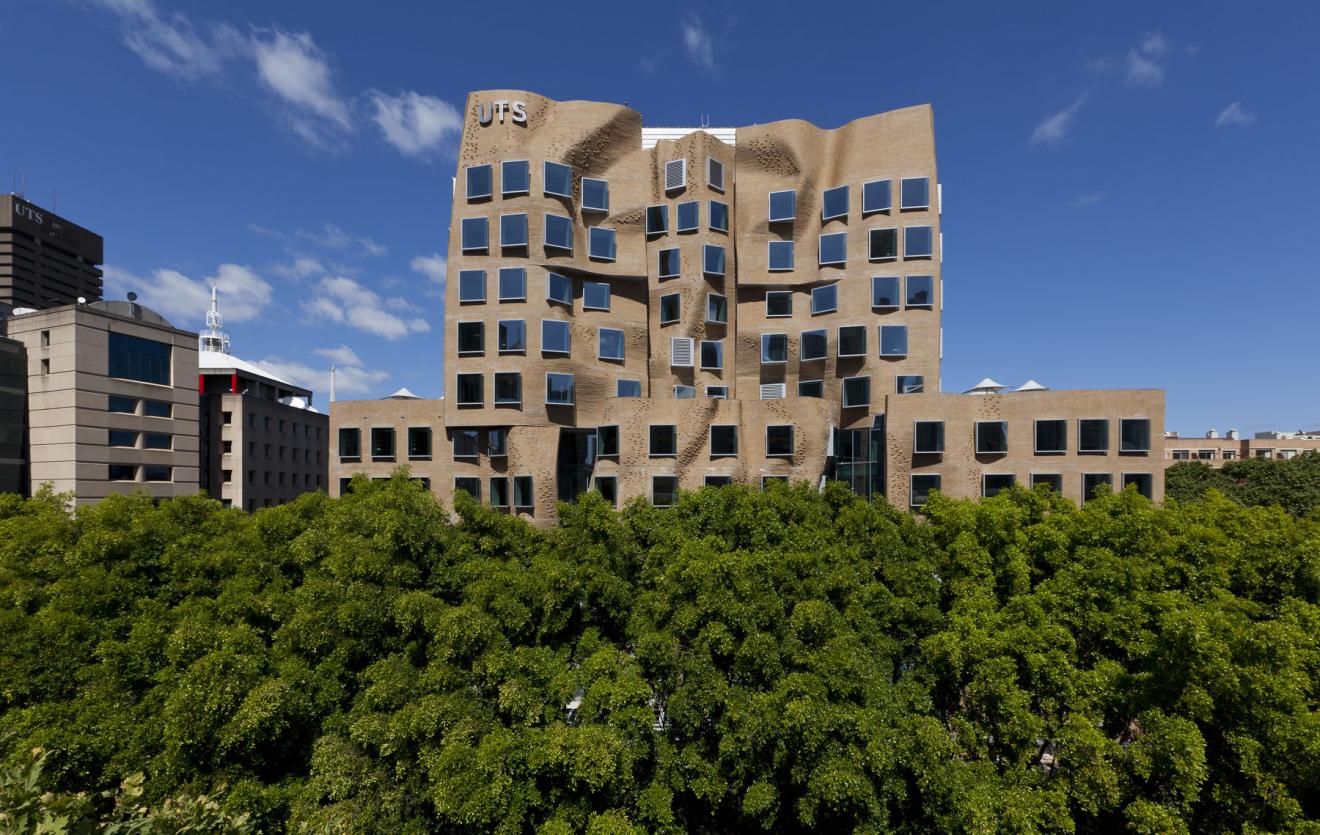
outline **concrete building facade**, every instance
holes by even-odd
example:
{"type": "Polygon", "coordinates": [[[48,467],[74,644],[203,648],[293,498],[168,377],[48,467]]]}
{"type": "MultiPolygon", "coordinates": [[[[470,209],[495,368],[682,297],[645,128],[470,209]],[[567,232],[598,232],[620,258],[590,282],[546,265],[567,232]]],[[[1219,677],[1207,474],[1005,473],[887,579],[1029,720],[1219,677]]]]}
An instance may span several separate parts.
{"type": "Polygon", "coordinates": [[[1224,437],[1212,431],[1200,438],[1181,437],[1176,433],[1167,433],[1163,441],[1163,451],[1166,465],[1189,461],[1198,461],[1214,467],[1220,467],[1226,462],[1251,458],[1288,460],[1309,451],[1320,452],[1320,431],[1305,431],[1291,432],[1271,431],[1257,432],[1250,438],[1240,438],[1236,430],[1230,430],[1224,437]]]}
{"type": "Polygon", "coordinates": [[[80,298],[87,302],[98,301],[102,295],[103,240],[100,236],[27,201],[17,194],[0,195],[0,302],[19,308],[41,309],[77,303],[80,298]]]}

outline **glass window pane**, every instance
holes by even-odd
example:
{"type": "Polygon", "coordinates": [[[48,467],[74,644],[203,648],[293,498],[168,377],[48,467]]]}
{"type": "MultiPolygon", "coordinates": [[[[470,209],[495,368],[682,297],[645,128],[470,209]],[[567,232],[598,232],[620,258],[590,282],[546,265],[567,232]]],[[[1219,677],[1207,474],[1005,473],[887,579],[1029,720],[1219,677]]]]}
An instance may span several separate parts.
{"type": "Polygon", "coordinates": [[[457,402],[461,405],[472,405],[481,404],[484,399],[484,374],[458,374],[456,379],[457,385],[457,402]]]}
{"type": "Polygon", "coordinates": [[[717,294],[708,294],[707,298],[708,302],[706,320],[712,323],[727,324],[727,300],[725,296],[717,294]]]}
{"type": "Polygon", "coordinates": [[[709,223],[712,230],[724,232],[728,232],[728,205],[722,202],[711,200],[709,208],[709,223]]]}
{"type": "Polygon", "coordinates": [[[1113,479],[1111,474],[1105,473],[1088,473],[1083,475],[1083,502],[1089,501],[1098,496],[1112,491],[1113,479]]]}
{"type": "Polygon", "coordinates": [[[714,275],[724,275],[725,271],[725,252],[724,247],[717,245],[706,244],[703,249],[704,253],[704,273],[714,275]]]}
{"type": "Polygon", "coordinates": [[[911,478],[910,505],[914,507],[922,506],[928,502],[931,492],[940,489],[941,483],[939,474],[914,474],[911,478]]]}
{"type": "Polygon", "coordinates": [[[152,400],[143,400],[143,415],[149,417],[158,417],[167,418],[171,417],[172,411],[172,403],[152,400]]]}
{"type": "Polygon", "coordinates": [[[853,356],[865,356],[867,352],[866,347],[866,336],[867,328],[863,326],[846,326],[839,328],[838,345],[838,356],[842,357],[853,356]]]}
{"type": "Polygon", "coordinates": [[[898,375],[896,378],[896,393],[901,394],[923,393],[924,389],[924,377],[921,375],[898,375]]]}
{"type": "Polygon", "coordinates": [[[770,457],[779,457],[792,456],[794,452],[794,427],[790,425],[768,425],[766,429],[766,455],[770,457]]]}
{"type": "Polygon", "coordinates": [[[395,432],[393,428],[385,427],[376,427],[371,430],[372,457],[393,457],[395,453],[395,432]]]}
{"type": "Polygon", "coordinates": [[[597,455],[601,457],[618,457],[620,453],[619,440],[619,426],[602,426],[597,428],[597,455]]]}
{"type": "Polygon", "coordinates": [[[459,322],[457,332],[457,349],[460,354],[479,354],[484,352],[484,322],[459,322]]]}
{"type": "Polygon", "coordinates": [[[660,300],[660,324],[666,324],[676,322],[680,319],[680,294],[675,293],[662,296],[660,300]]]}
{"type": "Polygon", "coordinates": [[[521,320],[499,320],[498,325],[498,351],[503,352],[521,352],[526,350],[525,322],[521,320]]]}
{"type": "Polygon", "coordinates": [[[572,281],[568,277],[554,273],[547,273],[547,299],[567,305],[572,306],[572,281]]]}
{"type": "Polygon", "coordinates": [[[624,360],[624,331],[619,329],[601,328],[599,332],[599,355],[600,359],[624,360]]]}
{"type": "Polygon", "coordinates": [[[1035,452],[1039,454],[1054,453],[1063,453],[1067,451],[1067,421],[1059,419],[1047,419],[1035,421],[1035,452]]]}
{"type": "Polygon", "coordinates": [[[110,330],[108,337],[108,376],[161,385],[169,385],[171,381],[171,345],[110,330]]]}
{"type": "Polygon", "coordinates": [[[500,219],[501,225],[501,247],[521,247],[527,245],[527,218],[525,213],[502,215],[500,219]]]}
{"type": "Polygon", "coordinates": [[[655,234],[662,234],[668,231],[668,205],[647,206],[646,215],[646,231],[648,235],[655,234]]]}
{"type": "Polygon", "coordinates": [[[574,405],[574,375],[562,373],[547,373],[546,403],[554,405],[574,405]]]}
{"type": "Polygon", "coordinates": [[[585,210],[608,212],[609,208],[609,183],[604,180],[588,178],[583,177],[581,181],[581,207],[585,210]]]}
{"type": "Polygon", "coordinates": [[[514,506],[518,509],[532,509],[534,505],[533,482],[533,476],[516,476],[514,479],[514,506]]]}
{"type": "Polygon", "coordinates": [[[432,433],[430,427],[409,427],[407,431],[408,445],[408,454],[410,458],[419,458],[430,457],[431,452],[432,433]]]}
{"type": "Polygon", "coordinates": [[[583,309],[602,310],[608,311],[610,307],[611,297],[610,285],[602,282],[583,282],[583,309]]]}
{"type": "Polygon", "coordinates": [[[944,450],[944,421],[915,421],[914,426],[914,454],[942,454],[944,450]]]}
{"type": "Polygon", "coordinates": [[[572,169],[568,166],[558,163],[548,161],[544,163],[544,194],[572,198],[572,169]]]}
{"type": "Polygon", "coordinates": [[[866,406],[870,405],[870,378],[866,376],[859,377],[845,378],[842,383],[842,406],[848,408],[866,406]]]}
{"type": "Polygon", "coordinates": [[[341,428],[339,434],[339,454],[341,458],[356,458],[360,456],[360,430],[355,428],[341,428]]]}
{"type": "Polygon", "coordinates": [[[805,331],[801,335],[800,341],[801,345],[801,359],[804,361],[825,359],[828,354],[828,338],[826,329],[805,331]]]}
{"type": "Polygon", "coordinates": [[[656,507],[670,507],[677,503],[678,485],[678,478],[671,476],[654,476],[652,480],[652,504],[656,507]]]}
{"type": "Polygon", "coordinates": [[[503,405],[514,405],[521,404],[521,374],[516,372],[496,372],[495,376],[495,393],[494,397],[495,403],[503,405]]]}
{"type": "Polygon", "coordinates": [[[786,271],[794,269],[794,241],[769,241],[768,246],[768,269],[772,271],[786,271]]]}
{"type": "Polygon", "coordinates": [[[766,317],[786,317],[792,315],[792,299],[793,295],[791,291],[766,291],[766,317]]]}
{"type": "Polygon", "coordinates": [[[734,425],[711,425],[710,451],[711,457],[722,456],[736,456],[738,452],[738,427],[734,425]]]}
{"type": "Polygon", "coordinates": [[[812,289],[812,314],[818,314],[832,312],[838,309],[838,289],[837,285],[829,285],[812,289]]]}
{"type": "Polygon", "coordinates": [[[821,235],[819,239],[819,265],[841,264],[846,262],[846,253],[847,233],[840,232],[831,234],[821,235]]]}
{"type": "Polygon", "coordinates": [[[1003,491],[1011,488],[1015,483],[1015,476],[1011,474],[984,474],[983,481],[982,496],[986,498],[992,497],[1003,491]]]}
{"type": "Polygon", "coordinates": [[[677,247],[659,250],[658,257],[659,261],[658,270],[658,274],[660,278],[677,277],[680,273],[680,251],[677,247]]]}
{"type": "Polygon", "coordinates": [[[637,380],[621,380],[616,381],[616,396],[621,398],[630,397],[641,397],[642,391],[641,386],[641,382],[637,380]]]}
{"type": "Polygon", "coordinates": [[[499,299],[503,301],[526,300],[526,272],[524,268],[510,267],[499,269],[499,299]]]}
{"type": "Polygon", "coordinates": [[[900,281],[899,277],[877,276],[872,278],[872,308],[896,308],[899,304],[899,287],[900,281]]]}
{"type": "Polygon", "coordinates": [[[905,228],[904,258],[930,257],[933,253],[933,247],[932,226],[911,226],[905,228]]]}
{"type": "Polygon", "coordinates": [[[615,230],[601,227],[590,227],[589,232],[589,254],[592,259],[614,261],[616,256],[616,245],[615,230]]]}
{"type": "Polygon", "coordinates": [[[486,298],[486,274],[484,270],[462,270],[459,274],[459,303],[470,302],[484,302],[486,298]]]}
{"type": "Polygon", "coordinates": [[[1153,475],[1146,473],[1124,473],[1123,478],[1123,488],[1135,485],[1136,491],[1141,495],[1148,499],[1153,499],[1153,475]]]}
{"type": "Polygon", "coordinates": [[[492,165],[481,165],[479,166],[471,166],[466,169],[466,180],[467,198],[471,200],[492,197],[492,165]]]}
{"type": "Polygon", "coordinates": [[[928,208],[930,204],[929,193],[929,179],[924,177],[904,178],[901,183],[902,193],[902,209],[913,209],[928,208]]]}
{"type": "Polygon", "coordinates": [[[1081,419],[1079,422],[1078,449],[1080,453],[1108,452],[1108,420],[1102,419],[1081,419]]]}
{"type": "Polygon", "coordinates": [[[697,230],[699,226],[699,209],[700,203],[696,201],[689,201],[677,204],[677,222],[676,231],[681,232],[697,230]]]}
{"type": "Polygon", "coordinates": [[[488,222],[485,217],[477,218],[464,218],[461,223],[461,250],[466,251],[485,250],[488,246],[488,222]]]}
{"type": "Polygon", "coordinates": [[[542,320],[542,351],[550,353],[570,353],[570,326],[568,322],[557,320],[542,320]]]}
{"type": "Polygon", "coordinates": [[[934,281],[933,276],[925,275],[911,275],[906,278],[907,288],[906,306],[911,307],[918,307],[923,308],[933,306],[934,298],[934,281]]]}
{"type": "Polygon", "coordinates": [[[650,425],[649,434],[648,455],[653,456],[673,456],[677,454],[677,436],[676,425],[650,425]]]}
{"type": "Polygon", "coordinates": [[[570,217],[548,214],[545,217],[545,247],[564,250],[572,252],[573,247],[572,221],[570,217]]]}
{"type": "Polygon", "coordinates": [[[891,180],[877,180],[863,184],[863,202],[862,211],[865,213],[889,211],[892,207],[891,198],[891,180]]]}
{"type": "Polygon", "coordinates": [[[1049,487],[1056,493],[1061,493],[1063,489],[1063,479],[1061,474],[1040,474],[1036,473],[1031,475],[1031,486],[1034,488],[1040,485],[1045,485],[1049,487]]]}
{"type": "Polygon", "coordinates": [[[907,327],[900,325],[893,326],[889,325],[880,326],[880,355],[888,357],[899,357],[907,355],[907,327]]]}
{"type": "Polygon", "coordinates": [[[1123,419],[1120,423],[1120,452],[1150,452],[1150,421],[1146,419],[1123,419]]]}
{"type": "Polygon", "coordinates": [[[804,397],[824,398],[824,392],[823,381],[818,380],[812,381],[799,381],[798,386],[798,397],[804,397]]]}
{"type": "Polygon", "coordinates": [[[701,342],[701,369],[718,370],[723,369],[723,343],[720,341],[707,340],[701,342]]]}
{"type": "Polygon", "coordinates": [[[1004,454],[1008,452],[1007,429],[1007,423],[1003,421],[979,421],[976,425],[976,454],[1004,454]]]}
{"type": "Polygon", "coordinates": [[[143,480],[147,482],[169,482],[172,478],[172,467],[161,465],[143,465],[143,480]]]}
{"type": "Polygon", "coordinates": [[[763,334],[762,339],[762,363],[785,363],[787,359],[787,334],[763,334]]]}
{"type": "Polygon", "coordinates": [[[822,196],[822,219],[827,220],[838,217],[846,216],[848,211],[849,189],[847,185],[825,190],[822,196]]]}
{"type": "Polygon", "coordinates": [[[896,259],[898,254],[897,229],[892,228],[870,229],[870,252],[869,257],[871,261],[890,260],[896,259]]]}
{"type": "Polygon", "coordinates": [[[795,217],[795,191],[791,190],[770,192],[769,199],[769,222],[793,221],[795,217]]]}
{"type": "Polygon", "coordinates": [[[117,447],[135,447],[137,444],[138,433],[133,431],[112,429],[108,431],[108,446],[117,447]]]}
{"type": "Polygon", "coordinates": [[[501,182],[502,195],[523,194],[528,193],[530,189],[530,183],[529,162],[524,160],[502,161],[501,182]]]}
{"type": "Polygon", "coordinates": [[[114,395],[109,395],[108,400],[108,411],[118,413],[136,414],[137,406],[138,401],[134,398],[114,395]]]}

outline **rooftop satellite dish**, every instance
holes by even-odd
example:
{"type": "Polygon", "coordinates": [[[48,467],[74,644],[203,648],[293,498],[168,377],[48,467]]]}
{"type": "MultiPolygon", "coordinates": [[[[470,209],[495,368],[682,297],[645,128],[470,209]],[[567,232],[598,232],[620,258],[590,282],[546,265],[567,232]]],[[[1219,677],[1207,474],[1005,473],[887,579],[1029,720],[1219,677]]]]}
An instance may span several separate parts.
{"type": "Polygon", "coordinates": [[[87,303],[87,299],[81,296],[77,298],[77,303],[81,305],[87,303]]]}
{"type": "Polygon", "coordinates": [[[136,302],[138,297],[136,293],[132,291],[127,293],[127,298],[129,302],[136,302]]]}

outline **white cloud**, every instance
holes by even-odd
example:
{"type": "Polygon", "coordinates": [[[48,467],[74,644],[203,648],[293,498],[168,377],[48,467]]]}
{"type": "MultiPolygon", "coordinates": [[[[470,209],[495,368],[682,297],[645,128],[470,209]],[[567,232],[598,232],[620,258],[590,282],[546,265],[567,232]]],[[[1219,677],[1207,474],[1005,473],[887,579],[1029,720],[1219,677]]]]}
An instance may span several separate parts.
{"type": "Polygon", "coordinates": [[[301,280],[314,275],[324,274],[327,270],[319,261],[313,258],[304,256],[295,258],[292,263],[284,264],[278,264],[271,268],[271,272],[284,278],[294,280],[301,280]]]}
{"type": "Polygon", "coordinates": [[[437,253],[427,256],[417,256],[412,259],[410,266],[412,270],[424,275],[434,283],[443,286],[447,275],[447,261],[445,257],[437,253]]]}
{"type": "Polygon", "coordinates": [[[268,33],[254,37],[252,41],[253,54],[259,78],[265,86],[286,102],[302,111],[309,112],[344,131],[351,127],[348,106],[334,90],[331,68],[326,58],[308,33],[290,34],[277,29],[268,33]]]}
{"type": "Polygon", "coordinates": [[[388,248],[369,237],[358,237],[351,235],[340,227],[327,221],[319,232],[311,232],[299,229],[295,234],[300,238],[327,249],[338,250],[350,249],[354,243],[360,248],[360,254],[371,256],[380,256],[388,253],[388,248]]]}
{"type": "Polygon", "coordinates": [[[1215,127],[1234,126],[1249,126],[1255,122],[1255,115],[1243,109],[1240,102],[1232,102],[1221,111],[1215,122],[1215,127]]]}
{"type": "Polygon", "coordinates": [[[210,287],[216,286],[220,310],[226,321],[241,322],[258,318],[272,300],[272,286],[245,265],[220,264],[214,276],[194,279],[174,269],[157,269],[148,276],[138,276],[113,266],[105,267],[106,288],[120,295],[132,291],[137,293],[142,304],[164,315],[176,324],[203,322],[210,303],[210,287]]]}
{"type": "Polygon", "coordinates": [[[366,93],[374,111],[373,119],[382,132],[386,141],[405,154],[422,158],[443,149],[461,132],[463,119],[461,114],[453,105],[440,99],[408,91],[393,97],[376,89],[366,93]]]}
{"type": "Polygon", "coordinates": [[[339,366],[360,366],[364,363],[353,349],[342,344],[334,348],[322,348],[314,349],[313,353],[326,357],[339,366]]]}
{"type": "Polygon", "coordinates": [[[1043,119],[1035,128],[1030,139],[1031,144],[1053,144],[1064,138],[1070,128],[1075,117],[1087,97],[1083,94],[1076,99],[1071,105],[1043,119]]]}
{"type": "Polygon", "coordinates": [[[1160,62],[1167,54],[1169,47],[1167,39],[1158,31],[1145,35],[1140,43],[1129,51],[1124,62],[1126,72],[1125,83],[1134,86],[1156,86],[1164,81],[1164,69],[1160,62]]]}
{"type": "Polygon", "coordinates": [[[150,0],[94,0],[97,4],[116,14],[121,19],[123,43],[151,68],[179,79],[189,81],[219,73],[227,56],[229,39],[223,29],[209,39],[198,32],[191,22],[180,12],[163,18],[150,0]]]}
{"type": "Polygon", "coordinates": [[[1085,208],[1096,204],[1104,200],[1108,196],[1102,192],[1094,192],[1080,195],[1073,200],[1071,204],[1072,208],[1085,208]]]}
{"type": "MultiPolygon", "coordinates": [[[[259,361],[255,364],[276,376],[320,393],[327,398],[330,386],[330,367],[320,368],[311,367],[305,363],[272,356],[259,361]]],[[[383,370],[369,370],[358,365],[336,366],[335,377],[336,397],[346,394],[365,394],[370,392],[391,376],[383,370]]]]}
{"type": "Polygon", "coordinates": [[[684,44],[690,58],[698,67],[711,71],[717,69],[714,53],[713,39],[701,18],[696,13],[689,13],[683,19],[680,24],[684,44]]]}
{"type": "Polygon", "coordinates": [[[405,300],[395,298],[384,299],[372,290],[349,278],[339,276],[322,278],[318,285],[321,294],[305,302],[303,308],[309,315],[349,326],[394,341],[415,333],[430,331],[430,325],[422,318],[404,318],[388,311],[387,307],[399,308],[399,303],[408,304],[405,300]]]}

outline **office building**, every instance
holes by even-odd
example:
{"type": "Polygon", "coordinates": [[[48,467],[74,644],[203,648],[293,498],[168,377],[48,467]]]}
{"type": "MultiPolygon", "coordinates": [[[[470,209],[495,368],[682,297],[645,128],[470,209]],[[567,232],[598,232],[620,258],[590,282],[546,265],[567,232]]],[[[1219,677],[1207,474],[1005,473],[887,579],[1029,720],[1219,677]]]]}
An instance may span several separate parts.
{"type": "Polygon", "coordinates": [[[1222,436],[1212,429],[1202,438],[1180,437],[1177,432],[1167,433],[1163,442],[1165,465],[1188,461],[1199,461],[1214,467],[1222,466],[1226,462],[1251,458],[1288,460],[1310,451],[1320,452],[1320,430],[1291,432],[1275,431],[1255,432],[1252,438],[1240,438],[1237,430],[1233,429],[1222,436]]]}
{"type": "Polygon", "coordinates": [[[27,201],[17,194],[0,195],[0,303],[17,308],[42,309],[58,306],[99,300],[102,295],[103,240],[100,236],[27,201]]]}

